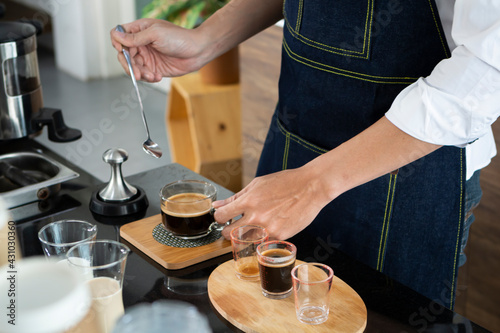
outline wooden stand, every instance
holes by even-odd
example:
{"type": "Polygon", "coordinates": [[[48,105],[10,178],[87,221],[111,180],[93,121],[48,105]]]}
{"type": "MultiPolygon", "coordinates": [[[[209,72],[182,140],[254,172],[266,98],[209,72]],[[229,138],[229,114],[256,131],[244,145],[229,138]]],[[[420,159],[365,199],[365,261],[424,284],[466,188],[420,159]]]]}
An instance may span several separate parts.
{"type": "MultiPolygon", "coordinates": [[[[220,315],[241,331],[254,333],[279,332],[307,332],[316,333],[323,332],[327,333],[344,332],[363,333],[367,323],[367,309],[362,299],[350,286],[334,275],[331,293],[329,300],[329,315],[327,321],[318,325],[310,325],[299,322],[296,316],[294,300],[294,295],[284,299],[276,300],[267,298],[262,295],[260,281],[243,281],[236,277],[233,259],[217,267],[211,274],[208,281],[208,295],[212,305],[220,315]]],[[[297,260],[296,265],[303,263],[297,260]]]]}
{"type": "Polygon", "coordinates": [[[221,85],[203,84],[197,72],[173,79],[168,99],[168,106],[166,119],[173,162],[178,163],[234,192],[238,192],[242,188],[241,147],[241,121],[240,88],[239,84],[221,85]]]}
{"type": "Polygon", "coordinates": [[[210,244],[192,248],[184,247],[174,247],[165,245],[155,240],[153,236],[153,230],[157,225],[161,223],[161,215],[159,214],[123,225],[120,229],[120,234],[121,238],[128,242],[157,263],[167,269],[172,270],[182,269],[187,267],[231,252],[232,250],[230,241],[226,240],[222,237],[210,244]]]}

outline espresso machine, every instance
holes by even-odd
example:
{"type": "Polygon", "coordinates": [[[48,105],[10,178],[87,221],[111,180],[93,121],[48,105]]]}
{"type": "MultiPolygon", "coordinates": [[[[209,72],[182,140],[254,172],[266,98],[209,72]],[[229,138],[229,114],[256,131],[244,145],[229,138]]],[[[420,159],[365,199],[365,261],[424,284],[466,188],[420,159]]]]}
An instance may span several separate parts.
{"type": "Polygon", "coordinates": [[[42,89],[39,74],[37,52],[36,28],[32,23],[18,22],[0,22],[0,65],[3,78],[0,82],[0,142],[10,140],[37,136],[41,131],[43,126],[47,125],[49,140],[59,142],[66,142],[75,140],[81,137],[81,131],[67,127],[64,122],[61,110],[43,107],[42,89]]]}
{"type": "Polygon", "coordinates": [[[78,174],[61,164],[38,152],[24,151],[32,142],[34,137],[41,134],[43,127],[47,126],[48,137],[51,141],[60,142],[67,142],[79,139],[82,135],[80,130],[69,128],[64,122],[61,110],[43,107],[42,89],[39,73],[37,51],[37,29],[34,24],[20,21],[12,22],[2,21],[0,25],[0,63],[2,80],[0,78],[0,195],[7,204],[8,208],[18,207],[28,203],[44,201],[58,191],[61,183],[78,176],[78,174]],[[20,146],[19,150],[12,152],[12,146],[20,146]]]}

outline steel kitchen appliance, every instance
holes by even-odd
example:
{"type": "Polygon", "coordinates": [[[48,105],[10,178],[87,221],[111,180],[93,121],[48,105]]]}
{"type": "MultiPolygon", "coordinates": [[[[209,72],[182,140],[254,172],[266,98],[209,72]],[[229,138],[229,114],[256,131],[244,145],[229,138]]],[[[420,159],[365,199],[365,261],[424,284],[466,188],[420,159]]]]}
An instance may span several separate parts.
{"type": "Polygon", "coordinates": [[[47,126],[49,140],[57,142],[67,142],[76,140],[81,137],[81,131],[67,126],[64,122],[61,110],[43,107],[43,102],[41,82],[39,74],[36,37],[39,30],[33,24],[25,22],[0,22],[0,65],[2,78],[0,82],[0,195],[6,201],[9,208],[18,207],[33,202],[45,200],[58,190],[61,183],[78,176],[78,174],[50,158],[37,152],[26,152],[24,148],[27,144],[21,145],[17,151],[10,150],[8,155],[6,147],[11,147],[18,141],[27,142],[42,132],[43,127],[47,126]]]}
{"type": "Polygon", "coordinates": [[[0,80],[0,141],[16,139],[27,137],[33,137],[39,134],[44,126],[47,125],[50,140],[58,142],[66,142],[75,140],[81,137],[81,131],[65,126],[61,110],[43,107],[42,89],[39,74],[37,54],[36,29],[33,24],[21,22],[0,22],[0,61],[2,73],[2,80],[0,80]]]}

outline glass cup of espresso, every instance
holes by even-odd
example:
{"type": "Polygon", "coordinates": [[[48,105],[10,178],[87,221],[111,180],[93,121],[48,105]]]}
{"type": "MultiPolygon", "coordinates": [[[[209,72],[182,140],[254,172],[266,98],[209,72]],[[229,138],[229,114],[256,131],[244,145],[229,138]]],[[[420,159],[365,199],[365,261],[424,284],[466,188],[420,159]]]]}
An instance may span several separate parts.
{"type": "Polygon", "coordinates": [[[272,299],[282,299],[287,297],[291,294],[293,287],[291,272],[294,267],[295,263],[297,249],[294,244],[289,242],[276,240],[277,241],[270,241],[260,244],[257,248],[257,256],[259,267],[261,286],[263,295],[272,299]]]}
{"type": "Polygon", "coordinates": [[[259,279],[259,270],[256,251],[257,246],[269,240],[269,236],[267,230],[261,226],[253,225],[243,225],[232,230],[230,235],[231,237],[232,250],[236,274],[239,279],[246,280],[255,281],[259,279]]]}
{"type": "Polygon", "coordinates": [[[216,200],[217,190],[215,186],[209,182],[197,180],[180,180],[175,182],[165,185],[160,192],[162,222],[165,229],[178,238],[187,239],[194,239],[206,236],[216,229],[221,231],[222,227],[215,221],[213,214],[212,202],[216,200]]]}

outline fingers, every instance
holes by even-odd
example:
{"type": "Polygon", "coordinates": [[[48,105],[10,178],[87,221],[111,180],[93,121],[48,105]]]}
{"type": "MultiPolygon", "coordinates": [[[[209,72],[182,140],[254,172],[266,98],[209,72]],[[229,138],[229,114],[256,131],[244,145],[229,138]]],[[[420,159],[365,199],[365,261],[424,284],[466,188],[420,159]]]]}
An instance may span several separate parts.
{"type": "Polygon", "coordinates": [[[149,45],[155,41],[156,35],[147,29],[136,32],[130,32],[125,29],[125,33],[120,32],[113,29],[110,34],[111,34],[112,44],[119,52],[123,46],[131,48],[136,48],[142,46],[149,45]]]}
{"type": "Polygon", "coordinates": [[[118,31],[114,28],[110,31],[112,45],[118,52],[118,60],[128,75],[130,75],[128,64],[122,52],[124,47],[128,49],[130,56],[132,69],[136,80],[141,80],[149,82],[160,82],[163,76],[159,73],[151,72],[151,69],[147,67],[139,52],[140,48],[148,45],[154,42],[155,35],[148,30],[154,20],[146,19],[141,19],[130,23],[121,25],[126,33],[118,31]]]}
{"type": "Polygon", "coordinates": [[[117,31],[116,31],[114,27],[110,32],[111,42],[113,47],[119,52],[121,52],[123,47],[121,42],[123,39],[125,34],[117,31]]]}
{"type": "Polygon", "coordinates": [[[226,205],[232,202],[236,199],[236,198],[235,194],[234,196],[227,198],[228,199],[214,201],[212,205],[213,205],[213,207],[217,209],[226,205]]]}
{"type": "Polygon", "coordinates": [[[148,19],[139,19],[137,20],[129,23],[121,24],[125,32],[126,33],[124,33],[117,31],[115,26],[110,32],[111,36],[116,38],[120,43],[122,43],[124,38],[126,38],[125,36],[129,34],[134,34],[145,30],[149,28],[154,22],[154,20],[148,19]]]}
{"type": "Polygon", "coordinates": [[[214,216],[215,220],[219,223],[224,223],[241,215],[242,217],[238,220],[227,226],[223,229],[222,234],[226,239],[230,239],[230,231],[239,226],[244,225],[246,220],[244,214],[244,209],[240,205],[237,199],[241,196],[242,192],[240,192],[224,200],[214,201],[212,205],[216,210],[214,216]]]}
{"type": "Polygon", "coordinates": [[[249,209],[245,198],[254,186],[254,182],[252,182],[239,192],[230,197],[223,200],[214,201],[212,204],[216,210],[214,217],[218,223],[224,223],[239,216],[242,217],[236,221],[223,229],[222,234],[226,239],[230,239],[230,232],[235,228],[252,222],[251,214],[245,214],[245,210],[249,209]]]}
{"type": "MultiPolygon", "coordinates": [[[[230,204],[226,204],[222,206],[216,206],[214,201],[214,208],[216,208],[216,211],[214,215],[215,220],[219,223],[224,223],[240,215],[243,215],[243,209],[239,206],[237,202],[234,201],[230,204]]],[[[232,197],[225,200],[223,201],[230,200],[232,197]]]]}
{"type": "Polygon", "coordinates": [[[153,73],[148,71],[149,72],[146,72],[142,73],[142,79],[140,80],[148,82],[153,83],[161,81],[162,77],[161,75],[157,73],[153,73]]]}
{"type": "Polygon", "coordinates": [[[223,200],[214,201],[213,203],[213,207],[217,209],[218,208],[222,207],[235,201],[246,193],[247,193],[251,185],[252,184],[249,185],[237,193],[230,197],[223,200]]]}
{"type": "Polygon", "coordinates": [[[130,70],[129,72],[128,64],[122,51],[123,51],[123,41],[125,37],[126,33],[123,33],[116,30],[116,28],[113,28],[110,32],[112,46],[118,51],[117,58],[119,62],[127,74],[130,75],[130,70]]]}
{"type": "MultiPolygon", "coordinates": [[[[123,52],[119,52],[117,56],[118,60],[124,69],[126,73],[130,76],[131,75],[129,67],[123,52]]],[[[134,73],[134,76],[137,81],[140,80],[143,75],[141,71],[135,63],[134,58],[130,57],[131,59],[131,63],[132,69],[134,73]]]]}
{"type": "Polygon", "coordinates": [[[150,27],[154,22],[159,20],[157,20],[148,18],[143,18],[136,20],[129,23],[122,24],[122,26],[127,33],[136,33],[140,31],[142,31],[150,27]]]}
{"type": "MultiPolygon", "coordinates": [[[[122,25],[125,32],[118,31],[114,27],[110,32],[111,42],[113,46],[117,51],[121,52],[124,46],[131,48],[136,48],[142,46],[147,45],[154,42],[154,34],[148,32],[149,27],[152,25],[153,21],[149,19],[141,19],[136,21],[122,25]]],[[[133,57],[135,51],[131,50],[131,56],[133,57]]]]}
{"type": "MultiPolygon", "coordinates": [[[[140,80],[150,82],[152,83],[161,81],[163,76],[159,73],[154,73],[149,70],[147,66],[145,66],[143,58],[139,55],[133,56],[131,51],[130,54],[132,64],[132,68],[134,72],[135,78],[138,82],[140,80]]],[[[122,51],[117,54],[117,59],[127,74],[130,76],[129,66],[122,51]]]]}
{"type": "Polygon", "coordinates": [[[247,224],[245,219],[244,216],[237,221],[225,227],[222,232],[223,237],[229,240],[231,232],[233,229],[243,225],[247,224]]]}
{"type": "Polygon", "coordinates": [[[117,58],[119,62],[127,74],[130,75],[130,74],[127,62],[125,58],[125,57],[122,52],[120,52],[117,54],[117,58]]]}

